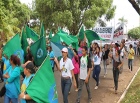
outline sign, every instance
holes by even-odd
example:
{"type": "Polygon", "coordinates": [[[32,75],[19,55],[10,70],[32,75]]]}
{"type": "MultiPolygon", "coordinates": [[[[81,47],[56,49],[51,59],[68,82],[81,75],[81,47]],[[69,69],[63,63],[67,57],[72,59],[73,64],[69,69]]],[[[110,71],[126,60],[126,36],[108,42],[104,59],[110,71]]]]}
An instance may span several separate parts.
{"type": "Polygon", "coordinates": [[[113,27],[96,27],[92,30],[95,32],[102,38],[104,39],[108,39],[112,40],[113,39],[114,29],[113,27]]]}
{"type": "Polygon", "coordinates": [[[116,28],[114,32],[113,39],[113,40],[117,41],[121,41],[123,39],[124,29],[124,25],[122,24],[116,28]]]}

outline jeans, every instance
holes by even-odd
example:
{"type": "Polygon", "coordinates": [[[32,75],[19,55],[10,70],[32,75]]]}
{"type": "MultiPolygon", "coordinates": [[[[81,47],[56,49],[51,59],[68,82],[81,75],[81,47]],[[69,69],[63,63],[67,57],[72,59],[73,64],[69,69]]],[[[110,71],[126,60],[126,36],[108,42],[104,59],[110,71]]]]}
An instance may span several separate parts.
{"type": "Polygon", "coordinates": [[[107,65],[107,60],[103,60],[104,70],[104,74],[107,74],[107,66],[106,63],[107,65]]]}
{"type": "Polygon", "coordinates": [[[64,103],[68,103],[68,94],[72,83],[70,78],[66,79],[66,78],[61,77],[61,86],[63,98],[64,103]]]}
{"type": "Polygon", "coordinates": [[[128,65],[129,69],[131,69],[132,72],[132,65],[133,59],[128,59],[128,65]]]}
{"type": "Polygon", "coordinates": [[[94,78],[96,82],[96,86],[100,85],[99,84],[99,76],[101,69],[100,65],[95,65],[93,71],[92,77],[94,78]]]}
{"type": "Polygon", "coordinates": [[[135,56],[137,52],[136,53],[137,49],[136,46],[135,48],[134,46],[135,56]]]}
{"type": "Polygon", "coordinates": [[[18,103],[18,98],[11,98],[5,95],[4,98],[4,103],[18,103]]]}
{"type": "Polygon", "coordinates": [[[118,83],[119,73],[119,69],[117,68],[113,68],[113,76],[114,80],[115,90],[119,89],[118,88],[118,83]]]}
{"type": "MultiPolygon", "coordinates": [[[[82,90],[82,88],[84,84],[85,83],[87,91],[88,95],[88,100],[92,99],[91,98],[91,94],[89,84],[89,82],[87,83],[84,82],[86,81],[81,79],[79,80],[79,84],[78,93],[77,102],[81,102],[80,101],[82,90]]],[[[84,94],[85,94],[85,93],[84,92],[84,94]]]]}

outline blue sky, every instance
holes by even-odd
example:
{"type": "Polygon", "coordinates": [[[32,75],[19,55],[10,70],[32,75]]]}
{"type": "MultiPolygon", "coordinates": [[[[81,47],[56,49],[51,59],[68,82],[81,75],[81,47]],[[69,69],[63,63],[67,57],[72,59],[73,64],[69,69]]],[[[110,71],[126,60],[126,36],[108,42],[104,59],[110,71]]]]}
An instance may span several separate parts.
{"type": "MultiPolygon", "coordinates": [[[[134,27],[140,26],[140,17],[137,12],[136,12],[132,6],[128,1],[129,0],[115,0],[112,2],[114,3],[112,4],[117,6],[115,14],[115,16],[111,21],[106,24],[109,26],[113,26],[117,27],[118,25],[116,24],[120,21],[117,20],[122,17],[123,17],[128,20],[127,29],[130,29],[134,27]]],[[[32,0],[19,0],[23,3],[28,4],[28,5],[32,3],[32,0]]]]}

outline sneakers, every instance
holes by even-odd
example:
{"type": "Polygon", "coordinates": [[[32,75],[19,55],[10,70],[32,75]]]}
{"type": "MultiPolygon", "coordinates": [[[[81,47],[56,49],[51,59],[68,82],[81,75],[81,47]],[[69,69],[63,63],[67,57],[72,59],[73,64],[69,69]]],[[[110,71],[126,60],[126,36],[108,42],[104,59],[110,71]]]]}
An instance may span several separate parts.
{"type": "Polygon", "coordinates": [[[93,89],[98,89],[98,86],[97,86],[93,89]]]}

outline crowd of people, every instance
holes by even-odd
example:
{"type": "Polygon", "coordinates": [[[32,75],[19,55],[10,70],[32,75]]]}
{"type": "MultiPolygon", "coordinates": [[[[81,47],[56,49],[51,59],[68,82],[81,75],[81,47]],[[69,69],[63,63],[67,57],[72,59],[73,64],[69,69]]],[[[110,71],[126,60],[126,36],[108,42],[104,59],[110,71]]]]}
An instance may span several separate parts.
{"type": "MultiPolygon", "coordinates": [[[[129,47],[128,49],[126,45],[125,44],[125,40],[123,39],[120,44],[116,43],[105,44],[103,47],[102,43],[99,43],[99,44],[96,42],[92,43],[90,47],[88,48],[86,41],[81,41],[79,45],[79,47],[77,51],[74,49],[70,47],[72,50],[74,54],[74,56],[72,59],[68,58],[68,50],[67,48],[63,48],[62,51],[62,59],[60,59],[60,63],[54,56],[54,60],[55,62],[57,67],[61,73],[61,86],[62,90],[63,98],[64,103],[68,103],[68,94],[70,91],[71,86],[72,84],[71,80],[73,80],[73,84],[75,87],[75,91],[78,91],[77,96],[76,103],[80,103],[81,94],[82,94],[83,85],[85,84],[87,90],[88,96],[88,103],[91,103],[92,99],[89,83],[90,75],[92,75],[92,78],[95,80],[96,84],[95,88],[93,89],[98,89],[99,87],[100,81],[101,63],[103,60],[104,73],[104,77],[106,77],[107,73],[107,67],[110,63],[111,62],[113,72],[114,84],[114,93],[117,94],[118,88],[118,84],[119,74],[121,74],[123,70],[123,64],[125,59],[128,59],[128,68],[130,69],[130,73],[133,69],[133,61],[135,53],[133,45],[130,42],[129,47]]],[[[139,41],[138,48],[140,44],[140,42],[139,41]]]]}
{"type": "MultiPolygon", "coordinates": [[[[92,99],[89,83],[90,75],[95,80],[96,84],[95,89],[98,89],[99,87],[100,82],[101,62],[103,62],[104,73],[104,77],[106,77],[107,73],[107,68],[110,63],[112,66],[114,82],[114,86],[115,92],[117,95],[118,86],[118,82],[119,74],[122,73],[123,69],[123,65],[124,59],[128,59],[128,67],[132,72],[133,68],[133,63],[134,55],[140,55],[140,42],[134,45],[130,44],[128,49],[125,44],[125,40],[122,40],[120,44],[116,43],[105,44],[104,47],[100,41],[100,45],[96,42],[91,43],[90,47],[88,47],[86,41],[80,41],[79,44],[79,48],[76,50],[71,47],[66,48],[65,46],[62,50],[61,49],[62,55],[61,59],[56,58],[51,46],[47,40],[47,45],[46,49],[48,52],[47,56],[50,56],[50,63],[52,67],[52,71],[54,72],[55,64],[57,69],[61,72],[61,88],[63,96],[63,101],[64,103],[68,103],[68,95],[70,91],[72,84],[73,84],[77,93],[76,103],[80,103],[80,102],[83,86],[85,84],[87,90],[88,96],[88,103],[91,103],[92,99]],[[74,55],[73,58],[69,58],[68,55],[68,48],[72,50],[74,55]]],[[[9,59],[7,55],[2,53],[2,47],[1,45],[0,54],[0,58],[1,62],[0,68],[1,66],[0,78],[1,76],[1,81],[5,83],[3,89],[5,89],[4,98],[4,103],[18,103],[20,100],[20,103],[30,103],[28,102],[37,103],[26,93],[26,89],[34,75],[36,71],[36,69],[33,57],[30,51],[30,47],[27,47],[27,53],[25,56],[25,63],[21,64],[20,60],[17,56],[13,55],[12,54],[10,58],[9,59]],[[23,79],[22,83],[20,83],[20,78],[21,74],[23,79]],[[23,71],[20,68],[22,65],[23,71]]]]}

